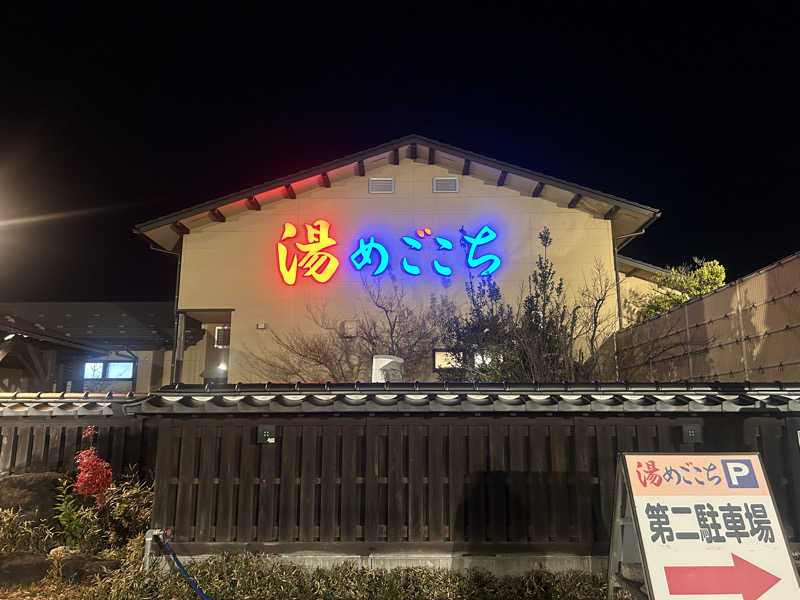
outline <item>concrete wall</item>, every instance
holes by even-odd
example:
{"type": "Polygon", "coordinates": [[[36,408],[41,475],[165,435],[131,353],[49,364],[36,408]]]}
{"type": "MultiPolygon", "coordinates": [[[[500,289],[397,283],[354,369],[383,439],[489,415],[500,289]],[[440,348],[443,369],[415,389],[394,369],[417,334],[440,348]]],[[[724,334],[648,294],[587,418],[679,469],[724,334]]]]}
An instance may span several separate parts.
{"type": "Polygon", "coordinates": [[[633,381],[708,380],[731,381],[800,381],[800,253],[796,253],[715,291],[678,307],[659,317],[626,329],[617,335],[621,378],[633,381]]]}
{"type": "MultiPolygon", "coordinates": [[[[492,226],[499,238],[479,252],[499,253],[503,262],[495,277],[508,301],[516,300],[541,250],[537,235],[545,225],[550,228],[554,242],[548,252],[571,294],[577,293],[598,259],[613,282],[613,262],[610,221],[567,206],[573,194],[553,189],[548,198],[532,198],[528,187],[516,189],[513,175],[507,178],[505,187],[496,186],[496,174],[476,172],[467,177],[441,166],[401,158],[400,165],[390,165],[384,157],[366,164],[366,177],[355,176],[351,167],[330,173],[331,188],[321,187],[316,179],[296,185],[297,199],[280,197],[262,198],[262,211],[229,211],[223,224],[203,217],[187,222],[192,232],[184,238],[179,304],[182,310],[232,309],[229,381],[263,381],[269,374],[249,372],[243,367],[245,355],[274,351],[268,331],[256,327],[261,322],[281,333],[297,328],[314,331],[305,307],[325,305],[333,321],[351,319],[367,306],[360,276],[348,259],[362,237],[386,242],[390,252],[390,271],[380,277],[388,283],[390,275],[403,285],[414,303],[426,305],[431,294],[444,294],[463,302],[466,267],[459,243],[461,225],[474,235],[484,225],[492,226]],[[331,282],[320,284],[299,273],[296,286],[284,285],[278,269],[276,249],[285,222],[292,222],[298,229],[297,241],[305,242],[304,225],[323,218],[331,222],[330,236],[338,242],[330,250],[341,263],[331,282]],[[433,234],[448,237],[455,245],[453,252],[438,254],[456,270],[449,280],[435,275],[430,266],[430,254],[418,278],[402,272],[399,261],[406,254],[411,260],[421,255],[403,247],[399,237],[412,234],[420,227],[430,227],[433,234]],[[459,175],[461,192],[452,194],[432,193],[432,177],[459,175]],[[368,177],[395,177],[396,191],[392,194],[367,194],[368,177]]],[[[198,370],[185,366],[183,382],[200,382],[198,370]]],[[[616,311],[616,296],[608,301],[608,311],[616,311]]],[[[428,237],[425,248],[436,244],[428,237]]]]}

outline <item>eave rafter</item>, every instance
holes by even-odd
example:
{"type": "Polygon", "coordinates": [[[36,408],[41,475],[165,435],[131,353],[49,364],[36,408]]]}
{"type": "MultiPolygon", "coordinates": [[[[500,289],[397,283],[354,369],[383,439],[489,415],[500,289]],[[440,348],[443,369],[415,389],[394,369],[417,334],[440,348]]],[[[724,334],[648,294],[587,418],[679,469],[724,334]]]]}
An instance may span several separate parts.
{"type": "Polygon", "coordinates": [[[507,175],[507,171],[503,170],[502,170],[499,175],[498,179],[496,183],[497,186],[500,187],[504,186],[507,175]]]}
{"type": "Polygon", "coordinates": [[[357,160],[357,171],[358,175],[362,177],[365,176],[365,167],[364,162],[363,160],[359,160],[358,162],[357,160]]]}
{"type": "Polygon", "coordinates": [[[286,184],[284,187],[284,193],[287,199],[296,199],[296,194],[291,184],[286,184]]]}
{"type": "Polygon", "coordinates": [[[614,205],[606,212],[603,218],[607,220],[611,220],[616,214],[619,210],[621,208],[617,205],[614,205]]]}
{"type": "Polygon", "coordinates": [[[393,165],[399,165],[399,148],[394,148],[390,153],[389,162],[393,165]]]}
{"type": "Polygon", "coordinates": [[[178,236],[187,235],[190,233],[190,229],[186,225],[179,221],[170,225],[170,229],[178,235],[178,236]]]}
{"type": "Polygon", "coordinates": [[[254,210],[261,211],[261,206],[255,196],[249,196],[245,201],[246,207],[250,210],[254,210]]]}
{"type": "Polygon", "coordinates": [[[219,209],[213,209],[208,211],[208,216],[210,220],[217,222],[225,222],[226,218],[219,209]]]}
{"type": "Polygon", "coordinates": [[[576,193],[570,201],[568,205],[568,208],[576,208],[580,202],[582,198],[581,194],[576,193]]]}
{"type": "Polygon", "coordinates": [[[545,185],[543,182],[537,182],[536,186],[534,187],[530,196],[535,198],[540,197],[542,192],[545,185]]]}
{"type": "Polygon", "coordinates": [[[464,162],[462,169],[462,175],[467,177],[470,173],[471,163],[470,159],[465,159],[464,162]]]}
{"type": "Polygon", "coordinates": [[[412,142],[409,146],[409,157],[412,161],[417,159],[417,144],[412,142]]]}
{"type": "Polygon", "coordinates": [[[326,188],[330,188],[331,186],[331,182],[327,172],[323,171],[320,175],[321,182],[322,186],[326,188]]]}
{"type": "Polygon", "coordinates": [[[428,164],[431,165],[435,164],[435,148],[431,146],[430,148],[429,146],[428,157],[428,164]]]}

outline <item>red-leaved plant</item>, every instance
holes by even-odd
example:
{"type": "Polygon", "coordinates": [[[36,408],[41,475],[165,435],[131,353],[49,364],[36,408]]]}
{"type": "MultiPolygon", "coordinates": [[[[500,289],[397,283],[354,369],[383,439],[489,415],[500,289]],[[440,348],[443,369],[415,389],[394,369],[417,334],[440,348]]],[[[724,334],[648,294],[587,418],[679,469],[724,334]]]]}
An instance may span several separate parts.
{"type": "Polygon", "coordinates": [[[90,447],[77,453],[75,459],[78,469],[78,475],[74,488],[77,493],[85,497],[94,497],[98,507],[102,507],[106,501],[105,493],[112,482],[112,473],[109,463],[97,455],[96,449],[93,445],[93,438],[97,433],[96,427],[90,426],[85,428],[82,434],[82,438],[90,440],[90,447]]]}

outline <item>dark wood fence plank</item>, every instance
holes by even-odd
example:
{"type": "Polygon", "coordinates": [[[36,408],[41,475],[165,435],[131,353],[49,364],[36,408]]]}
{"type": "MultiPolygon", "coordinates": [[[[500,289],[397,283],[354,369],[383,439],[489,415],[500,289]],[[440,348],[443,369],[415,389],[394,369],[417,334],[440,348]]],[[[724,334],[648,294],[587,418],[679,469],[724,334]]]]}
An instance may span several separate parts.
{"type": "Polygon", "coordinates": [[[656,452],[656,433],[654,430],[654,425],[650,423],[640,423],[637,427],[638,450],[641,452],[656,452]]]}
{"type": "Polygon", "coordinates": [[[382,450],[379,446],[380,439],[379,434],[379,427],[368,419],[365,430],[365,476],[364,483],[366,504],[365,511],[364,537],[365,541],[377,541],[381,514],[383,508],[379,502],[378,474],[379,468],[379,460],[382,450]]]}
{"type": "Polygon", "coordinates": [[[279,541],[285,542],[297,540],[297,502],[298,498],[297,489],[297,426],[282,426],[283,434],[281,440],[281,464],[279,502],[279,541]]]}
{"type": "Polygon", "coordinates": [[[78,444],[79,437],[83,428],[77,425],[66,425],[61,432],[64,438],[63,467],[66,473],[70,473],[75,471],[75,455],[78,444]]]}
{"type": "Polygon", "coordinates": [[[238,474],[239,463],[238,456],[239,429],[231,424],[222,428],[220,463],[220,479],[217,496],[218,500],[216,530],[215,528],[215,541],[232,541],[233,535],[235,485],[234,480],[238,474]]]}
{"type": "Polygon", "coordinates": [[[24,425],[17,428],[17,443],[14,470],[17,473],[24,473],[30,460],[30,446],[32,434],[32,425],[24,425]]]}
{"type": "MultiPolygon", "coordinates": [[[[170,482],[177,474],[172,472],[173,457],[163,450],[170,448],[174,425],[172,420],[166,419],[159,424],[158,431],[158,438],[159,446],[163,451],[157,455],[152,516],[152,528],[165,529],[173,524],[169,522],[170,509],[168,502],[170,495],[170,482]]],[[[76,428],[71,428],[73,433],[69,434],[75,442],[74,436],[78,434],[76,428]]]]}
{"type": "Polygon", "coordinates": [[[398,425],[389,425],[388,436],[388,509],[387,538],[389,542],[398,542],[404,539],[403,529],[405,524],[404,500],[405,490],[402,480],[404,459],[403,450],[402,427],[398,425]]]}
{"type": "Polygon", "coordinates": [[[49,442],[47,454],[47,469],[50,471],[56,471],[59,469],[61,462],[61,445],[63,425],[57,424],[52,424],[49,428],[49,442]]]}
{"type": "Polygon", "coordinates": [[[216,426],[207,424],[200,427],[200,459],[197,494],[197,503],[198,507],[195,532],[195,541],[210,541],[212,523],[215,507],[215,488],[214,479],[218,471],[218,459],[217,448],[218,442],[216,426]]]}
{"type": "Polygon", "coordinates": [[[488,503],[488,522],[487,533],[489,541],[507,541],[506,524],[506,516],[507,494],[506,483],[507,469],[505,453],[506,436],[505,425],[494,423],[488,428],[489,460],[489,471],[486,479],[488,503]]]}
{"type": "Polygon", "coordinates": [[[341,488],[341,516],[340,537],[342,541],[354,541],[356,537],[356,527],[359,523],[360,500],[356,483],[357,465],[357,449],[358,438],[354,425],[343,426],[342,439],[342,465],[341,488]]]}
{"type": "Polygon", "coordinates": [[[13,449],[15,438],[15,426],[11,425],[6,425],[2,427],[2,446],[0,446],[0,474],[7,474],[11,472],[11,466],[13,454],[13,449]]]}
{"type": "Polygon", "coordinates": [[[594,444],[596,440],[595,436],[590,435],[590,426],[586,419],[576,418],[574,424],[574,449],[575,465],[577,513],[574,517],[577,525],[577,537],[580,542],[586,543],[593,541],[592,510],[592,492],[590,466],[595,453],[594,444]]]}
{"type": "Polygon", "coordinates": [[[115,476],[121,475],[125,466],[124,464],[124,449],[126,438],[126,426],[115,425],[111,430],[111,444],[110,457],[109,461],[113,472],[115,476]]]}
{"type": "Polygon", "coordinates": [[[255,442],[255,428],[251,425],[244,425],[241,429],[241,464],[237,515],[236,536],[237,541],[248,542],[254,540],[254,507],[256,474],[258,470],[258,448],[255,442]]]}
{"type": "Polygon", "coordinates": [[[315,479],[316,475],[315,465],[317,442],[319,435],[319,427],[309,426],[303,426],[301,444],[302,443],[300,497],[300,522],[299,537],[300,541],[311,541],[315,539],[315,523],[316,509],[315,505],[316,487],[315,479]]]}
{"type": "Polygon", "coordinates": [[[676,427],[671,421],[658,423],[657,426],[658,448],[659,452],[674,452],[678,450],[674,441],[673,431],[676,427]]]}
{"type": "Polygon", "coordinates": [[[137,419],[133,422],[124,426],[124,443],[123,468],[131,466],[138,466],[143,473],[146,470],[141,451],[142,435],[142,419],[137,419]]]}
{"type": "Polygon", "coordinates": [[[105,424],[97,427],[98,433],[95,440],[95,446],[96,446],[98,455],[107,461],[110,461],[110,443],[111,427],[105,424]]]}
{"type": "Polygon", "coordinates": [[[444,467],[445,463],[444,444],[444,427],[437,424],[429,425],[428,458],[429,471],[428,476],[428,537],[431,542],[437,542],[444,541],[444,504],[445,500],[444,491],[444,467]]]}
{"type": "Polygon", "coordinates": [[[526,459],[528,454],[527,441],[527,426],[512,423],[509,427],[509,493],[508,512],[509,523],[508,540],[513,541],[525,541],[528,537],[529,509],[528,482],[529,478],[527,470],[526,459]]]}
{"type": "Polygon", "coordinates": [[[260,445],[260,476],[258,496],[258,516],[257,537],[258,541],[275,541],[275,491],[274,482],[276,475],[276,461],[277,443],[265,443],[260,445]]]}
{"type": "Polygon", "coordinates": [[[466,434],[466,427],[462,425],[450,425],[448,433],[448,448],[449,452],[448,461],[449,514],[449,537],[451,541],[465,541],[465,501],[465,475],[467,463],[466,434]]]}
{"type": "Polygon", "coordinates": [[[485,541],[486,537],[486,509],[485,502],[486,490],[485,485],[487,465],[486,456],[487,426],[468,426],[468,447],[469,475],[470,481],[468,499],[468,521],[467,525],[469,541],[477,543],[485,541]]]}
{"type": "Polygon", "coordinates": [[[532,541],[541,542],[548,542],[550,534],[549,525],[551,516],[550,505],[550,499],[548,491],[548,474],[549,470],[548,453],[548,427],[541,424],[530,425],[529,432],[529,439],[531,480],[529,509],[532,517],[531,522],[532,530],[529,536],[532,541]]]}
{"type": "MultiPolygon", "coordinates": [[[[322,457],[320,503],[320,541],[329,542],[335,540],[337,523],[337,498],[338,454],[338,440],[337,427],[333,425],[327,425],[323,427],[322,440],[322,457]]],[[[369,451],[367,457],[369,461],[369,451]]]]}
{"type": "Polygon", "coordinates": [[[185,541],[193,539],[194,517],[194,481],[196,453],[197,430],[195,422],[189,422],[181,425],[180,430],[180,451],[178,473],[178,481],[176,502],[175,535],[176,541],[185,541]]]}
{"type": "Polygon", "coordinates": [[[569,426],[559,418],[559,422],[553,424],[550,428],[550,447],[551,465],[550,503],[551,513],[550,522],[551,526],[550,535],[552,540],[565,542],[569,540],[572,519],[570,498],[567,476],[569,468],[567,453],[567,443],[569,426]]]}
{"type": "Polygon", "coordinates": [[[425,445],[425,438],[426,428],[422,425],[408,425],[408,446],[409,450],[408,465],[408,502],[409,506],[408,517],[408,541],[414,542],[423,541],[424,517],[423,511],[425,492],[423,481],[426,473],[427,455],[425,445]]]}
{"type": "Polygon", "coordinates": [[[37,471],[44,470],[46,466],[45,453],[45,448],[47,437],[47,426],[43,424],[40,424],[33,427],[33,440],[31,456],[30,470],[37,471]]]}
{"type": "Polygon", "coordinates": [[[614,435],[616,431],[616,427],[610,424],[600,423],[597,428],[598,471],[601,515],[600,532],[600,541],[610,540],[610,529],[613,516],[613,506],[615,490],[616,472],[616,451],[614,435]]]}

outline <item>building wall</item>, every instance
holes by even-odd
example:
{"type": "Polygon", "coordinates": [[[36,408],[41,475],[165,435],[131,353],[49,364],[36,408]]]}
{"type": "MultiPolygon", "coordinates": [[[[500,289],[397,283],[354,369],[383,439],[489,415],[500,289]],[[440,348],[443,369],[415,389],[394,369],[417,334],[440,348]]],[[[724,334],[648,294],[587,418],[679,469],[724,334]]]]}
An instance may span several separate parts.
{"type": "Polygon", "coordinates": [[[620,296],[622,301],[623,327],[633,324],[630,313],[629,302],[636,296],[648,295],[658,290],[657,284],[642,278],[620,272],[619,274],[620,296]]]}
{"type": "Polygon", "coordinates": [[[800,381],[800,253],[796,253],[713,292],[678,307],[664,315],[624,330],[617,335],[620,374],[623,379],[641,381],[717,380],[722,381],[800,381]]]}
{"type": "MultiPolygon", "coordinates": [[[[367,164],[367,177],[354,176],[351,168],[329,173],[333,187],[326,188],[313,181],[298,184],[296,200],[278,197],[262,202],[262,211],[230,212],[223,224],[203,219],[188,223],[192,232],[184,238],[179,303],[182,310],[231,309],[231,348],[228,381],[263,381],[266,375],[245,368],[246,355],[274,351],[268,330],[256,328],[260,322],[282,334],[297,328],[314,330],[307,316],[307,307],[325,305],[333,321],[354,318],[365,306],[361,277],[347,258],[358,246],[359,237],[391,241],[390,272],[405,288],[414,304],[427,304],[431,294],[445,294],[459,302],[464,300],[465,270],[463,252],[458,246],[461,225],[474,235],[484,224],[492,226],[499,238],[479,251],[500,254],[503,263],[494,276],[508,301],[516,300],[541,251],[537,235],[545,226],[549,227],[555,243],[547,250],[571,295],[576,293],[598,260],[613,282],[613,261],[610,222],[567,207],[572,195],[555,189],[549,198],[530,198],[530,188],[515,189],[514,176],[509,176],[504,187],[486,183],[490,176],[463,176],[444,167],[402,159],[399,165],[389,165],[385,157],[367,164]],[[299,273],[296,286],[283,284],[277,265],[276,245],[287,221],[297,225],[299,240],[305,242],[304,225],[319,219],[329,220],[336,245],[330,250],[340,261],[339,269],[329,283],[319,284],[299,273]],[[455,271],[448,281],[433,274],[429,263],[421,263],[424,272],[416,278],[401,272],[400,257],[416,258],[410,248],[403,252],[400,237],[425,227],[453,241],[453,253],[442,253],[442,262],[450,258],[455,271]],[[432,193],[432,177],[458,175],[461,192],[453,194],[432,193]],[[367,194],[368,177],[395,177],[395,194],[367,194]]],[[[616,296],[608,301],[608,311],[616,312],[616,296]]],[[[189,383],[189,371],[185,367],[183,380],[189,383]]],[[[389,272],[380,278],[389,282],[389,272]]]]}

